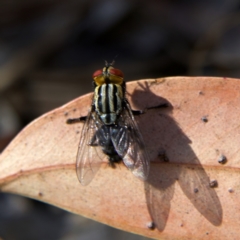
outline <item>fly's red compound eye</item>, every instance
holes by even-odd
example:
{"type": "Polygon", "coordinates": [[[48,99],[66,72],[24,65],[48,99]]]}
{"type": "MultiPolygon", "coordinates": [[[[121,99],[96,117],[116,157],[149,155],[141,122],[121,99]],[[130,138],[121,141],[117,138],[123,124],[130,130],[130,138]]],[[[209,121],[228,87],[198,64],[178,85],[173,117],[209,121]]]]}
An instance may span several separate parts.
{"type": "Polygon", "coordinates": [[[124,76],[122,71],[118,69],[111,67],[109,67],[107,71],[108,71],[109,79],[111,83],[116,84],[122,84],[123,82],[123,78],[124,76]]]}
{"type": "Polygon", "coordinates": [[[100,86],[101,85],[105,83],[105,77],[102,69],[101,69],[99,70],[98,70],[94,72],[92,77],[93,77],[95,83],[100,86]]]}
{"type": "Polygon", "coordinates": [[[118,69],[111,67],[113,68],[109,68],[108,70],[110,74],[118,77],[123,78],[124,76],[122,71],[118,69]]]}
{"type": "Polygon", "coordinates": [[[96,77],[102,76],[101,75],[103,74],[103,70],[102,69],[98,69],[100,70],[95,71],[92,76],[94,80],[96,77]]]}

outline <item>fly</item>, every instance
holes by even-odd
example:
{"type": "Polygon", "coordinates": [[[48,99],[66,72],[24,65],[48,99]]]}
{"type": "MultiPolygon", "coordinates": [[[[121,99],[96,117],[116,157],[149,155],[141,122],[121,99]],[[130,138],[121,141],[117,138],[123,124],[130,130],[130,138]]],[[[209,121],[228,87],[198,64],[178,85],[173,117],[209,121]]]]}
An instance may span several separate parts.
{"type": "Polygon", "coordinates": [[[90,110],[87,117],[83,117],[76,119],[68,119],[67,123],[69,124],[85,120],[81,135],[80,142],[77,155],[76,166],[77,175],[80,182],[83,186],[89,184],[99,169],[103,159],[107,154],[109,162],[109,165],[114,168],[116,164],[122,161],[129,170],[137,177],[142,180],[146,180],[149,173],[149,158],[144,146],[142,136],[134,119],[133,113],[142,113],[139,111],[132,111],[128,102],[125,96],[126,90],[126,85],[123,78],[124,76],[121,70],[115,68],[111,64],[107,64],[102,70],[98,70],[93,73],[94,94],[90,110]]]}

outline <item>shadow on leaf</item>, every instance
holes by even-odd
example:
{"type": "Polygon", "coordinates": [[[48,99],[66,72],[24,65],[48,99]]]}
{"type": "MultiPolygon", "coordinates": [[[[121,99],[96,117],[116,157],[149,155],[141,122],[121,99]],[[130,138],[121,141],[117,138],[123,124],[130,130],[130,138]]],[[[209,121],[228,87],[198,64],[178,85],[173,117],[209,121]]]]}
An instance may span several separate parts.
{"type": "Polygon", "coordinates": [[[211,223],[216,226],[220,225],[222,221],[222,207],[215,190],[209,186],[210,180],[199,160],[190,146],[191,141],[182,131],[178,125],[171,116],[172,106],[166,99],[160,98],[151,92],[149,87],[146,82],[146,85],[138,84],[142,89],[135,89],[131,97],[134,106],[140,109],[148,108],[153,106],[146,106],[146,102],[150,102],[156,106],[167,102],[169,107],[165,109],[154,109],[136,118],[150,156],[151,162],[149,177],[145,184],[145,190],[148,207],[150,214],[155,225],[159,231],[163,231],[166,225],[171,205],[171,200],[174,194],[174,185],[177,180],[183,192],[199,212],[211,223]],[[159,155],[164,150],[165,155],[169,162],[160,161],[159,155]]]}

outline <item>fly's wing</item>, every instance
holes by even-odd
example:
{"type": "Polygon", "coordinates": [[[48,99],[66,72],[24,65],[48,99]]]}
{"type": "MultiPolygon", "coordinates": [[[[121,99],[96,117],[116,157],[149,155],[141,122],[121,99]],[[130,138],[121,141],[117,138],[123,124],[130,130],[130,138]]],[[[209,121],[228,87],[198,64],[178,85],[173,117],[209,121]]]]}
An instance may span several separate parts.
{"type": "Polygon", "coordinates": [[[76,163],[76,167],[77,175],[79,180],[82,185],[86,185],[90,183],[93,178],[98,170],[99,170],[102,160],[105,156],[99,146],[97,137],[96,133],[97,131],[101,126],[101,124],[96,113],[93,111],[91,111],[88,116],[82,130],[79,147],[78,150],[76,163]]]}
{"type": "Polygon", "coordinates": [[[150,162],[149,157],[145,149],[142,136],[138,128],[133,116],[130,106],[126,100],[124,108],[120,117],[119,118],[117,128],[116,126],[111,135],[113,144],[117,152],[123,159],[124,164],[131,170],[134,175],[142,180],[146,180],[148,176],[149,170],[149,166],[150,162]]]}

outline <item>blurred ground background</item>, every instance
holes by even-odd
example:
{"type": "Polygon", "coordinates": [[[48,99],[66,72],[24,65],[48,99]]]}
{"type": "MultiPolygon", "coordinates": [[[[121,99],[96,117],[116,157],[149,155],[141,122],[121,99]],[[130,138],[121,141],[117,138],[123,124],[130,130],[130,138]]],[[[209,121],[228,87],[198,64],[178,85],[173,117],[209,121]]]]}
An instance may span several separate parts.
{"type": "MultiPolygon", "coordinates": [[[[192,1],[188,0],[166,0],[158,1],[150,0],[146,1],[136,0],[90,0],[86,1],[76,0],[1,0],[0,5],[0,150],[1,152],[11,139],[27,124],[42,114],[92,90],[92,73],[104,66],[104,59],[110,62],[115,59],[115,66],[124,72],[126,81],[167,76],[213,76],[240,77],[240,2],[235,0],[192,1]]],[[[101,239],[131,240],[138,239],[147,239],[132,234],[126,233],[72,214],[43,203],[17,196],[0,193],[0,237],[7,240],[58,239],[84,240],[101,239]]]]}

